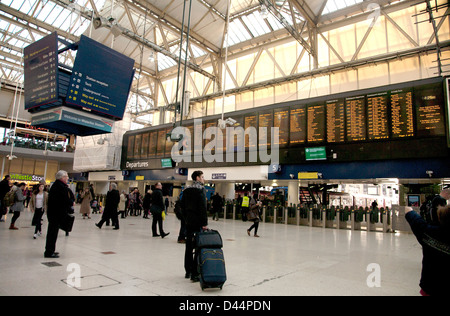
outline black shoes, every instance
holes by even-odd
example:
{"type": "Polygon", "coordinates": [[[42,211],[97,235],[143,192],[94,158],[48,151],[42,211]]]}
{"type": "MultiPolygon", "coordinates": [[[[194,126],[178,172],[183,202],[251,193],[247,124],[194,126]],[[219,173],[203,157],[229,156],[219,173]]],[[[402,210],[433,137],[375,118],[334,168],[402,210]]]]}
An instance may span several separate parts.
{"type": "Polygon", "coordinates": [[[44,254],[44,258],[59,258],[59,253],[57,252],[52,253],[54,254],[48,255],[44,254]]]}
{"type": "Polygon", "coordinates": [[[152,237],[159,237],[164,238],[170,234],[170,232],[168,233],[162,233],[161,235],[155,234],[152,235],[152,237]]]}

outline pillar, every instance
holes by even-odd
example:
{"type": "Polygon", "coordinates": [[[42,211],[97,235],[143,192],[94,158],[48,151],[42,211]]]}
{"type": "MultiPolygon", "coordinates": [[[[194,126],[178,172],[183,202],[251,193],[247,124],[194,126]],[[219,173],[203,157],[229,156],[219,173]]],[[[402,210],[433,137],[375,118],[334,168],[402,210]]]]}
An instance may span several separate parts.
{"type": "Polygon", "coordinates": [[[299,182],[297,181],[290,181],[288,185],[288,205],[294,204],[292,205],[297,205],[300,203],[299,196],[300,191],[299,188],[299,182]]]}

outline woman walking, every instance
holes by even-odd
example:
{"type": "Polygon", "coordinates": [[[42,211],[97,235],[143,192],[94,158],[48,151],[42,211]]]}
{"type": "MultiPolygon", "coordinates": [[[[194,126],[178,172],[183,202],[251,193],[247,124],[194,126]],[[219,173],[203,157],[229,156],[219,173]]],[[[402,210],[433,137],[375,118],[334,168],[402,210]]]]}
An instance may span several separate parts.
{"type": "Polygon", "coordinates": [[[35,231],[33,237],[35,239],[42,234],[42,220],[43,214],[47,211],[48,203],[48,194],[45,189],[45,184],[40,184],[36,190],[33,193],[30,200],[30,209],[34,214],[32,221],[32,226],[35,226],[35,231]]]}
{"type": "Polygon", "coordinates": [[[89,188],[85,188],[83,192],[81,194],[81,203],[80,212],[83,216],[83,220],[84,219],[87,217],[89,218],[87,219],[91,219],[90,215],[91,211],[91,200],[93,200],[93,198],[92,196],[89,188]]]}
{"type": "Polygon", "coordinates": [[[12,211],[14,214],[12,218],[11,224],[9,228],[11,230],[18,230],[18,229],[15,225],[16,220],[19,218],[21,213],[24,209],[24,203],[23,203],[26,198],[23,193],[24,188],[25,190],[26,184],[24,183],[20,183],[18,187],[15,190],[15,202],[13,206],[11,206],[10,211],[12,211]]]}
{"type": "Polygon", "coordinates": [[[255,228],[254,237],[261,237],[257,234],[260,220],[260,209],[262,205],[262,202],[257,202],[257,203],[251,206],[250,210],[247,214],[247,218],[248,220],[253,222],[253,224],[247,231],[247,233],[250,237],[251,230],[255,228]]]}

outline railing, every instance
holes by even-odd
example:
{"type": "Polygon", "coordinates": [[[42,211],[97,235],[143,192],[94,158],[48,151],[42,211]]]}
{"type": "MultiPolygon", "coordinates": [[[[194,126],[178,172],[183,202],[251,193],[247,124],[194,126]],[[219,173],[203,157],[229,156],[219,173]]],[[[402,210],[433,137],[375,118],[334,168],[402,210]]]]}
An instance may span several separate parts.
{"type": "MultiPolygon", "coordinates": [[[[261,213],[262,222],[278,224],[315,227],[355,230],[361,230],[379,232],[394,232],[393,226],[393,217],[398,215],[393,212],[390,208],[348,207],[334,207],[336,206],[326,207],[318,205],[311,206],[293,205],[287,207],[268,205],[270,206],[263,206],[261,213]]],[[[219,218],[238,220],[242,220],[242,215],[239,210],[240,208],[230,202],[224,207],[224,211],[219,218]]],[[[397,216],[394,221],[398,222],[397,216]]]]}

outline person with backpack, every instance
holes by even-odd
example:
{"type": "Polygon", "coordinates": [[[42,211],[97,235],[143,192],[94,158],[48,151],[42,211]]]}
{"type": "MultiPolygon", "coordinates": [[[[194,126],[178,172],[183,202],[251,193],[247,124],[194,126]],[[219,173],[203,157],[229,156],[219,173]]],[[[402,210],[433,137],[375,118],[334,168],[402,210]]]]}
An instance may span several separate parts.
{"type": "Polygon", "coordinates": [[[194,171],[191,177],[194,183],[183,191],[183,196],[181,202],[181,211],[185,220],[186,228],[186,242],[184,266],[185,268],[185,278],[189,278],[194,282],[199,282],[198,259],[199,254],[196,250],[194,254],[195,244],[195,234],[208,228],[208,224],[206,195],[206,191],[204,187],[204,176],[202,171],[194,171]]]}
{"type": "Polygon", "coordinates": [[[21,213],[24,209],[24,201],[26,198],[23,193],[24,188],[25,190],[26,184],[22,182],[15,188],[14,193],[14,204],[10,207],[10,211],[14,213],[13,218],[12,216],[11,224],[9,228],[11,230],[18,230],[18,229],[15,225],[16,220],[19,218],[21,213]]]}
{"type": "Polygon", "coordinates": [[[435,225],[439,225],[439,223],[437,211],[439,207],[447,205],[447,201],[450,200],[450,188],[444,188],[439,195],[428,196],[425,202],[421,205],[420,210],[420,214],[425,220],[428,224],[435,225]]]}
{"type": "Polygon", "coordinates": [[[450,294],[450,273],[446,270],[450,263],[450,206],[448,205],[443,207],[439,207],[437,212],[438,218],[438,226],[427,224],[425,220],[411,208],[407,208],[405,217],[418,241],[421,244],[423,253],[421,278],[420,281],[420,294],[423,296],[445,296],[450,294]]]}
{"type": "Polygon", "coordinates": [[[7,214],[7,207],[8,207],[4,201],[4,199],[6,195],[10,190],[10,176],[8,175],[6,175],[2,181],[0,183],[0,222],[3,222],[3,216],[7,214]]]}

